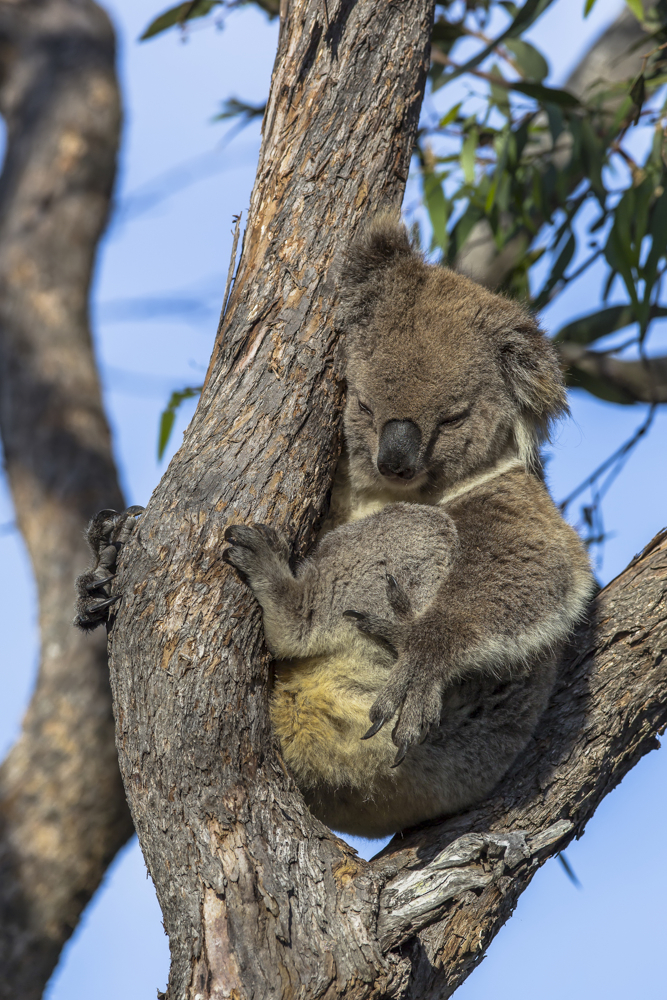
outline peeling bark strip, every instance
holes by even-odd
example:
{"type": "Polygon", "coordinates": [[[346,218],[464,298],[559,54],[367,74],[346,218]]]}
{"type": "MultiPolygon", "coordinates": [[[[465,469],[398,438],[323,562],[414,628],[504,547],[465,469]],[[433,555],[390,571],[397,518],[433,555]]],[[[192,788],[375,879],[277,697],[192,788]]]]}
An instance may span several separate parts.
{"type": "Polygon", "coordinates": [[[663,538],[603,593],[532,743],[493,797],[469,814],[398,838],[372,863],[364,862],[309,814],[274,749],[268,719],[269,660],[262,643],[258,607],[221,560],[224,527],[232,521],[267,521],[285,528],[299,556],[306,550],[324,508],[337,455],[341,398],[331,320],[333,282],[330,276],[336,250],[378,206],[400,204],[423,90],[433,5],[425,0],[379,3],[375,0],[294,0],[286,5],[241,263],[197,412],[125,555],[119,576],[120,601],[110,645],[120,764],[143,850],[157,889],[173,954],[168,1000],[219,998],[431,998],[448,996],[473,968],[539,864],[581,830],[601,799],[648,748],[667,717],[667,612],[663,603],[667,574],[667,541],[663,538]]]}
{"type": "Polygon", "coordinates": [[[121,119],[114,65],[114,34],[106,16],[91,0],[0,0],[0,109],[7,126],[7,150],[0,185],[0,420],[6,469],[19,525],[30,555],[38,589],[41,659],[39,678],[18,742],[0,770],[0,998],[39,998],[65,942],[113,856],[133,830],[117,766],[103,637],[87,637],[72,629],[72,582],[89,560],[83,534],[88,519],[98,508],[123,504],[115,472],[89,333],[87,299],[96,246],[108,215],[121,119]]]}

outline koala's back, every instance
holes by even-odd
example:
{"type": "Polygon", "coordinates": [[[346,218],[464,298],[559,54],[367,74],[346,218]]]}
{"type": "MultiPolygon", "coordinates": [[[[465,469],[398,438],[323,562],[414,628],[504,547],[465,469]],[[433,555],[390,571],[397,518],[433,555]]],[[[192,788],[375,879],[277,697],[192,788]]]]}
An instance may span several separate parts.
{"type": "Polygon", "coordinates": [[[354,523],[344,524],[323,537],[313,557],[317,593],[309,606],[319,617],[311,656],[279,662],[271,716],[284,756],[314,814],[338,830],[376,838],[421,821],[456,812],[485,797],[529,740],[552,689],[560,644],[587,598],[591,583],[586,559],[575,533],[561,519],[541,482],[519,469],[442,505],[393,504],[354,523]],[[418,612],[430,611],[456,629],[467,628],[476,638],[480,656],[446,686],[440,722],[421,745],[413,746],[400,767],[392,768],[395,752],[390,725],[365,742],[370,707],[387,682],[393,663],[391,653],[369,637],[360,635],[343,616],[344,610],[370,608],[389,618],[391,613],[385,587],[388,572],[403,583],[418,612]],[[501,651],[497,639],[508,631],[512,634],[501,651]]]}

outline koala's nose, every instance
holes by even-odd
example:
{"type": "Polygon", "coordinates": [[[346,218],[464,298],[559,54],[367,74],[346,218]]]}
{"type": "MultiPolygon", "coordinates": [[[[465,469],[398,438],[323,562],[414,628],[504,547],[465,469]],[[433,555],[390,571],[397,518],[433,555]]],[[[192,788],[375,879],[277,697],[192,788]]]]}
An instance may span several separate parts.
{"type": "Polygon", "coordinates": [[[411,480],[414,476],[417,468],[421,438],[420,428],[412,420],[390,420],[384,426],[380,434],[377,464],[378,469],[383,476],[397,476],[406,480],[411,480]]]}

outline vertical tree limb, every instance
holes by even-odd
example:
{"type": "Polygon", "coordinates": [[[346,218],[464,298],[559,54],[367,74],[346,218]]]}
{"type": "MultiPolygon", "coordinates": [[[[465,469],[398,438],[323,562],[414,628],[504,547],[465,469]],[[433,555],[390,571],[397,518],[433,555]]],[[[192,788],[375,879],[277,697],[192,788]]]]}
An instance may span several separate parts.
{"type": "Polygon", "coordinates": [[[85,636],[72,629],[73,580],[89,560],[83,535],[88,518],[101,507],[123,504],[114,465],[89,332],[88,294],[96,247],[107,218],[115,171],[120,119],[113,30],[105,14],[90,0],[1,0],[0,5],[0,110],[7,125],[7,148],[0,186],[0,418],[6,470],[20,527],[30,556],[38,590],[41,657],[38,681],[18,741],[0,771],[0,997],[39,998],[67,938],[110,861],[133,830],[117,768],[104,636],[85,636]]]}
{"type": "MultiPolygon", "coordinates": [[[[268,717],[269,665],[253,601],[222,562],[223,531],[229,521],[262,520],[284,525],[302,553],[323,511],[338,453],[342,388],[336,376],[335,340],[331,328],[334,255],[362,220],[381,207],[399,209],[408,172],[429,59],[433,0],[405,2],[293,0],[285,5],[259,163],[237,277],[198,409],[182,446],[151,501],[118,579],[123,601],[110,636],[119,752],[129,800],[159,897],[171,946],[170,997],[323,995],[330,989],[350,997],[367,996],[383,961],[365,907],[376,894],[371,882],[360,881],[351,901],[342,890],[361,869],[352,852],[311,817],[273,750],[268,717]]],[[[393,961],[385,966],[387,983],[395,977],[393,961]]]]}

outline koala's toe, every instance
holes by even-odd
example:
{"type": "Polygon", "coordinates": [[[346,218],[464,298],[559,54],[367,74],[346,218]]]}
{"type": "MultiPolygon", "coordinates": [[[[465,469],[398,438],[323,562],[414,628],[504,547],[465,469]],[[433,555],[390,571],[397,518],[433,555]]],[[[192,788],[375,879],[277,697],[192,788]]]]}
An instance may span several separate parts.
{"type": "Polygon", "coordinates": [[[119,551],[129,539],[136,526],[136,516],[143,513],[144,507],[132,506],[119,513],[112,509],[105,509],[99,512],[92,518],[85,536],[94,555],[94,565],[76,579],[76,589],[78,597],[76,604],[76,615],[72,624],[85,631],[90,631],[107,620],[109,608],[120,599],[120,595],[110,596],[111,584],[115,576],[116,566],[119,551]]]}
{"type": "Polygon", "coordinates": [[[85,599],[81,598],[77,603],[77,613],[73,621],[74,626],[84,631],[92,631],[107,620],[108,609],[120,599],[120,595],[102,598],[91,598],[89,594],[85,599]]]}
{"type": "Polygon", "coordinates": [[[424,741],[433,725],[439,722],[441,712],[442,692],[438,684],[432,684],[423,685],[416,682],[413,687],[408,691],[401,707],[399,717],[392,733],[392,740],[399,750],[424,741]]]}
{"type": "Polygon", "coordinates": [[[349,619],[356,629],[385,646],[392,654],[394,658],[398,657],[397,647],[399,642],[399,632],[393,623],[379,617],[352,609],[349,609],[343,612],[343,617],[349,619]]]}
{"type": "Polygon", "coordinates": [[[267,544],[273,552],[285,560],[289,560],[290,552],[290,548],[287,539],[281,532],[270,526],[262,523],[256,523],[252,525],[257,531],[261,533],[267,544]]]}
{"type": "Polygon", "coordinates": [[[387,578],[387,595],[391,609],[400,619],[407,619],[412,617],[413,611],[411,603],[407,593],[394,576],[388,573],[387,578]]]}

